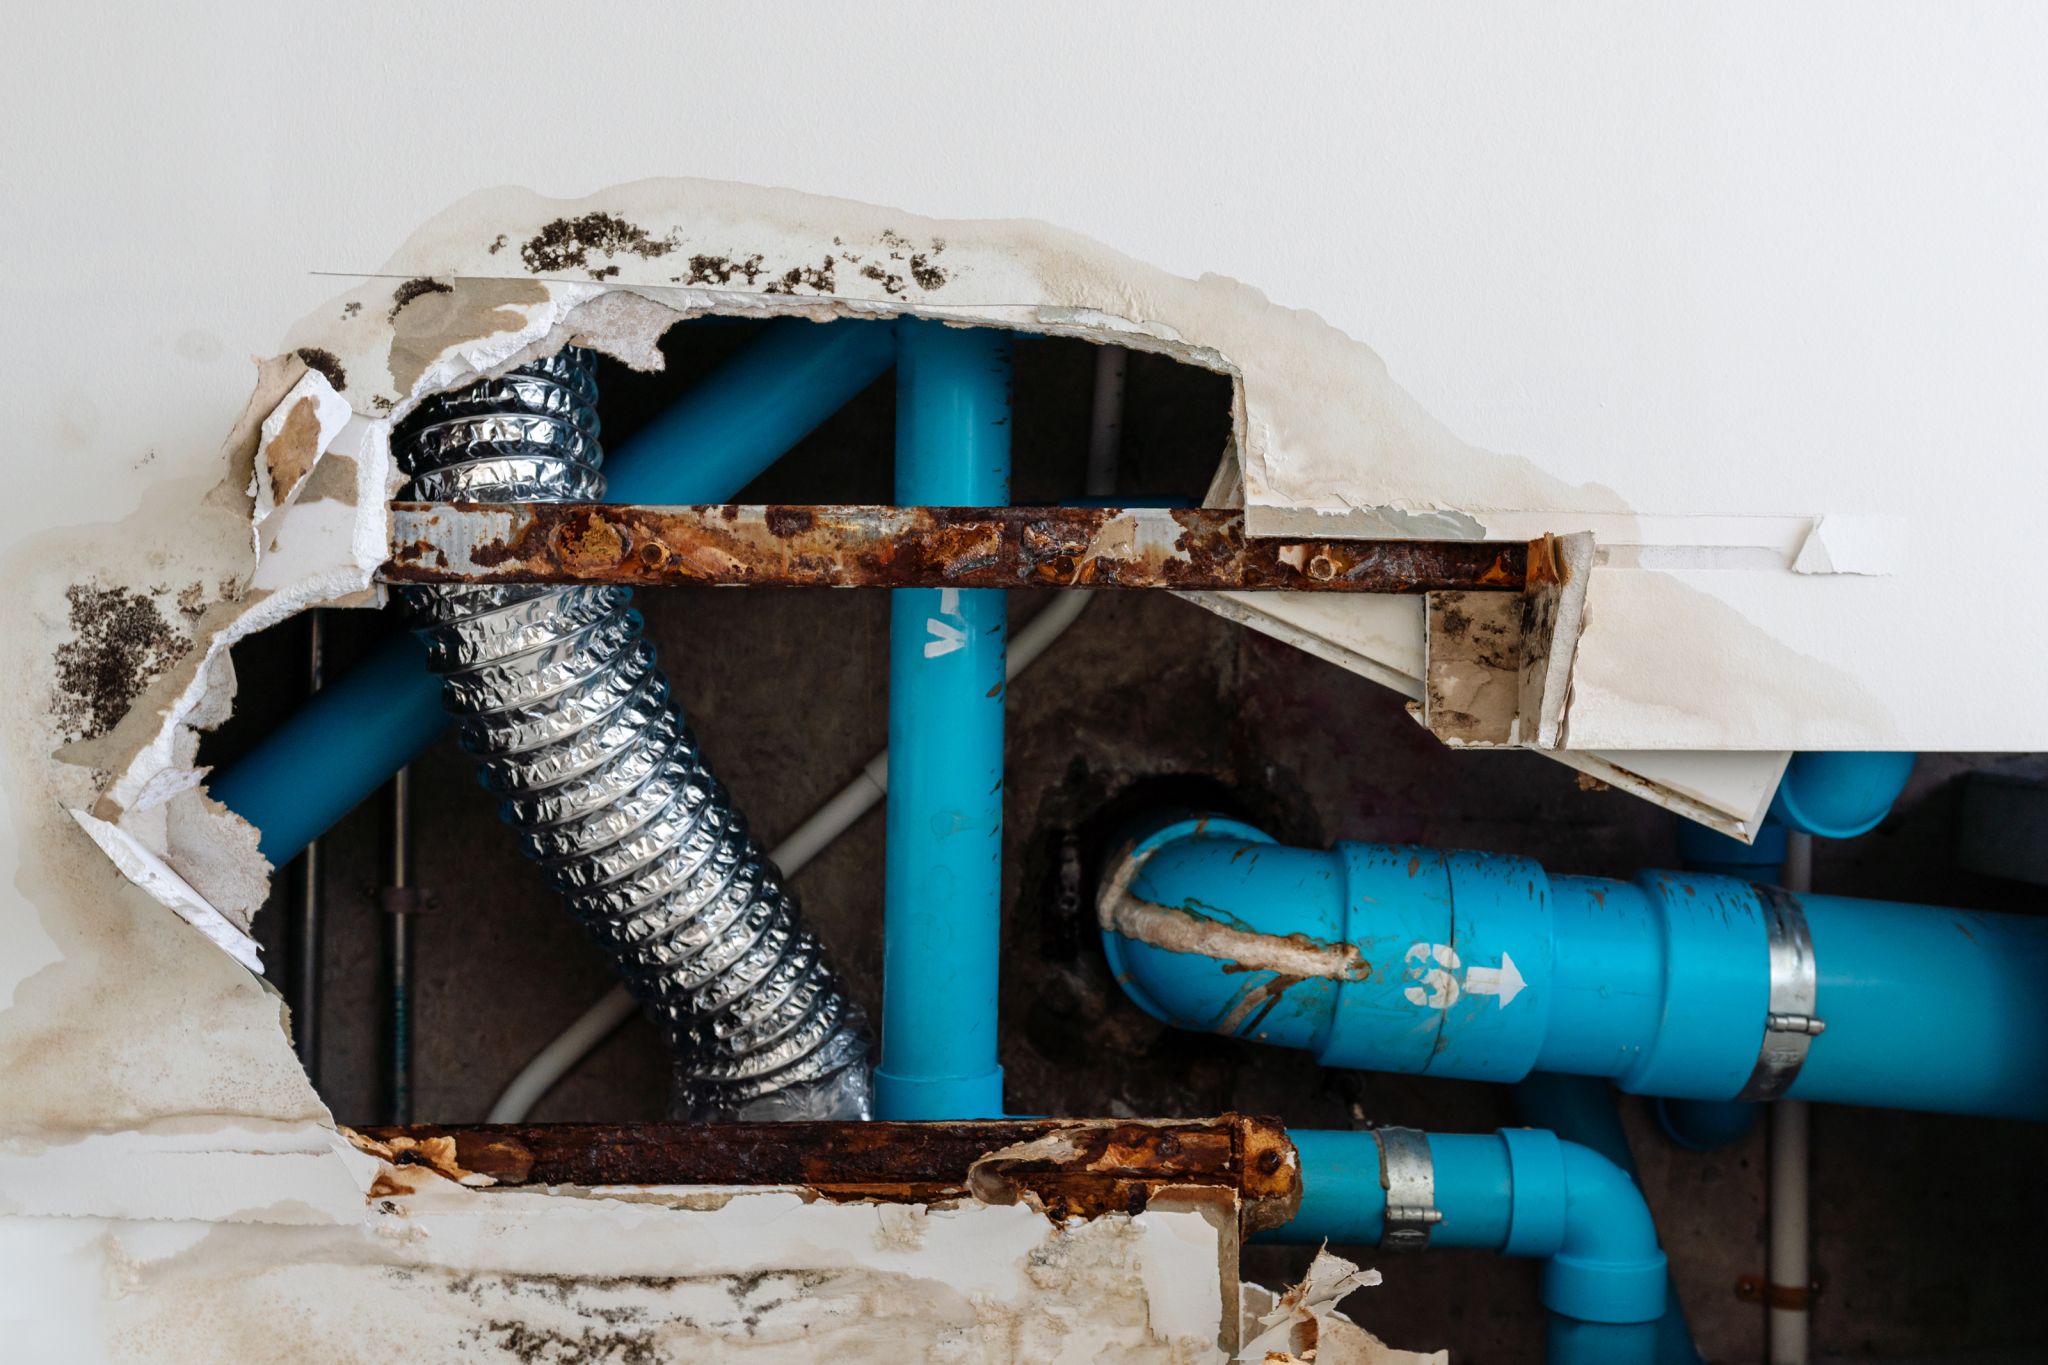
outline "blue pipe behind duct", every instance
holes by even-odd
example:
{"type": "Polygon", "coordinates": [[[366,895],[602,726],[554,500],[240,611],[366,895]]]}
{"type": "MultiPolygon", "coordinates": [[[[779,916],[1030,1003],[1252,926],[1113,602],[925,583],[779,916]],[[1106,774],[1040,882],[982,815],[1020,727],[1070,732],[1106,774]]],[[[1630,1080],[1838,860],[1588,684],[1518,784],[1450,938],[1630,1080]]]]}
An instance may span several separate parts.
{"type": "MultiPolygon", "coordinates": [[[[1751,883],[1707,875],[1647,871],[1632,882],[1549,875],[1529,859],[1401,846],[1342,844],[1327,852],[1285,848],[1243,823],[1211,819],[1175,821],[1139,839],[1115,867],[1102,895],[1105,946],[1117,979],[1147,1012],[1169,1023],[1313,1050],[1324,1064],[1507,1082],[1540,1070],[1609,1077],[1633,1093],[1716,1100],[1740,1095],[1757,1061],[1769,1004],[1769,948],[1765,902],[1751,883]]],[[[1823,1032],[1786,1093],[1796,1099],[2048,1119],[2048,925],[2045,919],[1807,894],[1797,898],[1810,928],[1823,1032]]]]}
{"type": "MultiPolygon", "coordinates": [[[[1001,590],[903,589],[892,591],[882,1050],[875,1076],[878,1118],[903,1120],[988,1118],[1002,1115],[1002,1074],[996,1045],[1000,931],[1006,596],[1001,590]]],[[[1012,337],[1001,331],[953,329],[937,322],[905,321],[898,328],[897,499],[901,505],[1002,505],[1009,498],[1012,337]]]]}
{"type": "MultiPolygon", "coordinates": [[[[1493,1135],[1427,1135],[1435,1183],[1435,1207],[1443,1216],[1430,1235],[1431,1248],[1479,1248],[1546,1260],[1541,1297],[1550,1314],[1548,1359],[1555,1365],[1597,1362],[1619,1365],[1657,1360],[1658,1319],[1666,1307],[1667,1263],[1642,1196],[1625,1170],[1595,1151],[1536,1129],[1505,1129],[1493,1135]]],[[[1286,1226],[1256,1235],[1256,1241],[1377,1245],[1384,1231],[1386,1192],[1381,1184],[1379,1146],[1370,1132],[1290,1131],[1300,1156],[1303,1184],[1302,1207],[1286,1226]]]]}
{"type": "MultiPolygon", "coordinates": [[[[886,322],[811,323],[787,319],[771,324],[762,338],[719,367],[687,396],[607,458],[608,500],[615,503],[682,504],[727,500],[887,369],[893,358],[892,327],[886,322]]],[[[337,677],[241,759],[210,779],[208,793],[260,830],[259,850],[274,867],[281,867],[388,780],[441,733],[450,720],[442,709],[440,681],[427,670],[425,650],[411,632],[401,632],[372,649],[356,667],[337,677]]]]}

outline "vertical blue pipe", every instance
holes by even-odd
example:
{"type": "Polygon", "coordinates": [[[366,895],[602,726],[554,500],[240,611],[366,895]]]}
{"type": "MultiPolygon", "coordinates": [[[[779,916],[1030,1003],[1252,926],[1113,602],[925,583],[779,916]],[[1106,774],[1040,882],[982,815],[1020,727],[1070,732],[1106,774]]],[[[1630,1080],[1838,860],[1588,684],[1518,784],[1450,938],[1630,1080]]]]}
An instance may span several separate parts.
{"type": "MultiPolygon", "coordinates": [[[[1002,1115],[1002,1075],[997,1052],[1006,601],[1001,590],[903,589],[892,593],[882,1053],[875,1077],[878,1116],[884,1119],[973,1119],[1002,1115]]],[[[1011,340],[1006,333],[911,320],[898,325],[896,491],[899,505],[1001,505],[1009,495],[1011,340]]]]}
{"type": "MultiPolygon", "coordinates": [[[[792,319],[771,324],[763,338],[719,367],[678,404],[608,456],[608,501],[658,504],[722,501],[730,497],[885,371],[893,358],[892,328],[885,322],[810,323],[792,319]]],[[[446,724],[438,679],[427,671],[424,648],[410,632],[400,632],[373,649],[362,662],[334,680],[254,749],[209,781],[208,793],[258,828],[262,855],[279,868],[385,782],[438,736],[446,724]]]]}

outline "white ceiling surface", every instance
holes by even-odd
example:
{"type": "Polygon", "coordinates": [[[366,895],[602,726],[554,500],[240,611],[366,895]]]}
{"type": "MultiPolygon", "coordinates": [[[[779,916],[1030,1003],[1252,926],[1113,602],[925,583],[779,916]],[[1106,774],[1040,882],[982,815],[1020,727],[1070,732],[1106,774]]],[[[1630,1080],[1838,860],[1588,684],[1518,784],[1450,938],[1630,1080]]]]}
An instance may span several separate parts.
{"type": "MultiPolygon", "coordinates": [[[[1591,750],[1885,742],[1907,747],[2048,747],[2039,708],[1976,705],[1953,680],[2036,675],[2048,659],[2042,631],[2008,628],[2048,419],[2043,85],[2036,72],[2048,11],[2024,5],[1324,5],[1273,14],[1231,5],[866,6],[844,21],[802,5],[707,6],[367,5],[303,12],[228,0],[203,7],[31,7],[11,18],[0,252],[14,511],[0,546],[41,526],[118,519],[162,477],[204,476],[251,383],[248,362],[352,274],[374,270],[423,220],[479,187],[512,182],[564,197],[659,173],[797,187],[945,217],[1037,217],[1174,271],[1233,275],[1370,343],[1421,405],[1461,438],[1573,488],[1625,559],[1596,581],[1574,691],[1570,742],[1591,750]],[[1783,561],[1820,514],[1848,526],[1904,522],[1885,577],[1791,575],[1783,561]],[[1694,702],[1788,676],[1796,685],[1730,721],[1701,722],[1694,702]],[[1765,635],[1702,666],[1701,641],[1745,619],[1765,635]],[[1849,706],[1813,684],[1839,675],[1849,706]]],[[[1267,496],[1319,497],[1310,469],[1271,471],[1267,496]]],[[[1502,514],[1479,485],[1451,499],[1502,514]]],[[[1417,470],[1413,503],[1441,502],[1417,470]]]]}

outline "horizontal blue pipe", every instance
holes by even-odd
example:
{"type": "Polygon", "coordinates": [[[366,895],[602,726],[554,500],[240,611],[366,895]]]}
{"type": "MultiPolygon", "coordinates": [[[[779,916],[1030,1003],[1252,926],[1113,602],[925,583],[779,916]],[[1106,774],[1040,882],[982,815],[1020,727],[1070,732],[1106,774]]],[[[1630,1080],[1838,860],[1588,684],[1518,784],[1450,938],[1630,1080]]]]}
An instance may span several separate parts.
{"type": "MultiPolygon", "coordinates": [[[[1665,1310],[1668,1270],[1646,1204],[1630,1176],[1607,1157],[1541,1129],[1507,1129],[1491,1135],[1427,1135],[1440,1220],[1431,1231],[1431,1248],[1479,1248],[1546,1260],[1542,1300],[1553,1316],[1550,1360],[1649,1363],[1657,1358],[1657,1322],[1665,1310]]],[[[1377,1245],[1384,1231],[1387,1193],[1380,1183],[1378,1142],[1367,1131],[1291,1131],[1299,1155],[1303,1185],[1301,1208],[1288,1224],[1257,1236],[1260,1241],[1377,1245]]]]}
{"type": "MultiPolygon", "coordinates": [[[[875,1076],[877,1117],[904,1120],[992,1118],[1003,1114],[997,1035],[1000,935],[1006,597],[1001,590],[907,589],[892,592],[882,1048],[875,1076]]],[[[1009,501],[1012,338],[1002,331],[954,329],[932,321],[898,324],[896,491],[898,504],[993,506],[1009,501]]]]}
{"type": "MultiPolygon", "coordinates": [[[[608,501],[652,505],[726,501],[888,368],[893,356],[891,326],[883,322],[810,323],[791,319],[771,324],[764,337],[718,368],[674,407],[608,456],[608,501]]],[[[337,677],[248,753],[209,780],[208,793],[258,828],[260,852],[274,866],[283,866],[429,745],[446,725],[439,680],[427,671],[425,649],[408,633],[397,633],[372,649],[355,667],[337,677]]]]}
{"type": "MultiPolygon", "coordinates": [[[[1105,947],[1119,982],[1148,1013],[1173,1024],[1312,1050],[1325,1064],[1508,1082],[1538,1070],[1608,1077],[1634,1093],[1712,1100],[1735,1098],[1751,1076],[1763,1038],[1770,984],[1766,903],[1752,883],[1704,874],[1646,872],[1631,882],[1549,875],[1529,859],[1405,846],[1342,844],[1326,852],[1284,848],[1246,825],[1214,819],[1174,822],[1141,838],[1112,871],[1104,892],[1105,947]]],[[[1800,1099],[2045,1119],[2048,1115],[2048,919],[1806,894],[1797,898],[1810,930],[1818,976],[1817,1015],[1826,1023],[1787,1094],[1800,1099]]]]}

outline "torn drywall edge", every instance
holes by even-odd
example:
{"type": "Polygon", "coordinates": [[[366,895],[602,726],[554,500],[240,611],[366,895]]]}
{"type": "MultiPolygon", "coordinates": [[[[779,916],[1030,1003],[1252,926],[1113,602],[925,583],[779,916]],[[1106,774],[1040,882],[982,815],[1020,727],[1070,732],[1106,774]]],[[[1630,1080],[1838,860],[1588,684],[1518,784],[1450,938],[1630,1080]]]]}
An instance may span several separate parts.
{"type": "MultiPolygon", "coordinates": [[[[1366,677],[1415,702],[1422,697],[1423,602],[1415,597],[1362,599],[1360,610],[1335,623],[1324,616],[1336,602],[1319,594],[1188,594],[1183,595],[1234,621],[1366,677]]],[[[1579,751],[1558,749],[1539,752],[1610,785],[1734,837],[1752,839],[1789,756],[1784,751],[1579,751]]]]}
{"type": "Polygon", "coordinates": [[[309,368],[262,424],[248,492],[254,503],[252,518],[255,549],[262,553],[265,523],[299,494],[316,464],[354,414],[321,372],[309,368]]]}
{"type": "Polygon", "coordinates": [[[259,945],[246,933],[239,929],[169,866],[124,829],[75,808],[68,812],[127,878],[184,919],[250,971],[262,975],[259,945]]]}
{"type": "Polygon", "coordinates": [[[1238,1359],[1266,1361],[1276,1352],[1291,1356],[1301,1351],[1314,1360],[1324,1320],[1335,1313],[1338,1304],[1355,1290],[1379,1285],[1383,1280],[1378,1270],[1364,1269],[1345,1259],[1331,1254],[1326,1247],[1318,1251],[1302,1281],[1282,1292],[1271,1308],[1259,1314],[1257,1321],[1262,1330],[1239,1348],[1238,1359]]]}
{"type": "Polygon", "coordinates": [[[900,1359],[958,1354],[995,1341],[1007,1359],[1075,1362],[1127,1357],[1219,1362],[1220,1303],[1153,1302],[1146,1282],[1213,1281],[1222,1250],[1204,1225],[1162,1239],[1157,1218],[1111,1216],[1062,1231],[1027,1211],[980,1206],[929,1212],[898,1205],[808,1205],[791,1195],[752,1194],[700,1210],[562,1197],[530,1200],[468,1197],[444,1188],[377,1200],[354,1229],[78,1219],[0,1219],[20,1295],[64,1312],[33,1316],[47,1358],[137,1360],[166,1365],[252,1356],[294,1358],[333,1347],[374,1358],[542,1352],[547,1358],[630,1358],[900,1359]]]}
{"type": "Polygon", "coordinates": [[[70,1142],[0,1143],[0,1214],[51,1217],[100,1217],[132,1220],[339,1226],[359,1224],[379,1163],[348,1148],[331,1128],[307,1123],[287,1124],[235,1116],[197,1115],[174,1121],[159,1120],[134,1129],[84,1135],[70,1142]]]}

